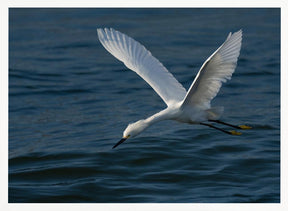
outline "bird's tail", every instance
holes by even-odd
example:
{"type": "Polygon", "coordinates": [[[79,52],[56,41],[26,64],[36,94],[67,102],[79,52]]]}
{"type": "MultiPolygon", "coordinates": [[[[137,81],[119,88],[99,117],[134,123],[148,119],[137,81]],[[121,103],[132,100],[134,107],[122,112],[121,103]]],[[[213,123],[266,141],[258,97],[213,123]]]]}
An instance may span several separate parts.
{"type": "Polygon", "coordinates": [[[208,119],[211,120],[218,120],[220,118],[224,111],[224,107],[220,107],[222,106],[218,107],[213,107],[209,109],[206,110],[208,119]]]}

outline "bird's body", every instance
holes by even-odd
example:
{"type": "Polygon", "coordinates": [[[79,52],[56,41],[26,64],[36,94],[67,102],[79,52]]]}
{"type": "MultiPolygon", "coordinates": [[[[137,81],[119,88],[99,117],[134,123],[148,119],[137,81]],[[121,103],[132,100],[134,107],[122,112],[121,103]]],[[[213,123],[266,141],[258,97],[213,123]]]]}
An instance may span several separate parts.
{"type": "Polygon", "coordinates": [[[123,134],[123,137],[134,136],[142,132],[151,125],[164,120],[174,120],[183,123],[194,124],[198,124],[205,121],[210,120],[216,120],[220,117],[223,110],[223,108],[221,107],[217,107],[210,109],[204,110],[200,108],[194,107],[183,108],[183,102],[179,102],[169,106],[165,109],[145,119],[143,119],[131,124],[129,124],[123,134]]]}
{"type": "Polygon", "coordinates": [[[98,36],[101,43],[109,52],[144,79],[156,92],[166,104],[167,108],[145,119],[129,124],[123,133],[123,137],[113,148],[124,142],[128,138],[134,137],[142,132],[151,125],[162,120],[175,120],[179,122],[193,124],[200,124],[208,126],[229,134],[236,135],[241,134],[235,131],[227,131],[210,124],[204,123],[206,121],[216,122],[236,128],[243,129],[250,129],[250,127],[243,125],[237,126],[222,122],[218,120],[223,112],[223,107],[211,107],[210,102],[217,94],[223,83],[230,79],[236,67],[238,57],[240,53],[242,34],[241,30],[235,33],[230,33],[225,41],[204,63],[200,69],[188,91],[184,88],[162,64],[141,44],[128,36],[113,29],[98,29],[98,36]]]}

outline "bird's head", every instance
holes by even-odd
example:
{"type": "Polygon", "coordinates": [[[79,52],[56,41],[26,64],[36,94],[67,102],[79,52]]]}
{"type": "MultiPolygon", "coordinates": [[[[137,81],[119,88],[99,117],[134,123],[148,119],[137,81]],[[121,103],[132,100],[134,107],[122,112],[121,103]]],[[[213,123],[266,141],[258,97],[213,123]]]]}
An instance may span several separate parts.
{"type": "Polygon", "coordinates": [[[112,147],[114,148],[116,147],[125,141],[129,138],[137,136],[139,134],[145,130],[148,126],[148,124],[144,121],[146,120],[140,120],[134,123],[130,123],[124,131],[123,134],[123,138],[115,145],[112,147]]]}

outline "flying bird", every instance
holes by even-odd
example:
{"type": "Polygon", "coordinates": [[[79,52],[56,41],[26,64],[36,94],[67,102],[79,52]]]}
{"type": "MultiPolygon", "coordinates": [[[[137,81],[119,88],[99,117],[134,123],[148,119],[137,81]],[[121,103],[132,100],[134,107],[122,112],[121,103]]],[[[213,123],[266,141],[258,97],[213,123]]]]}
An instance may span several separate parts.
{"type": "Polygon", "coordinates": [[[188,91],[187,91],[163,65],[160,61],[155,58],[144,46],[130,37],[122,33],[111,28],[99,29],[97,31],[100,42],[108,52],[121,61],[130,69],[135,72],[147,82],[162,99],[166,103],[167,108],[145,119],[129,124],[123,133],[123,138],[112,147],[114,148],[128,139],[136,136],[153,124],[160,121],[167,120],[175,120],[183,123],[204,125],[231,135],[241,135],[241,133],[234,130],[228,131],[217,127],[209,122],[217,123],[239,129],[250,129],[250,126],[242,125],[233,125],[219,120],[223,112],[224,107],[211,107],[210,101],[217,95],[223,83],[230,79],[236,67],[238,58],[240,53],[242,38],[242,29],[234,33],[230,33],[222,45],[204,62],[194,80],[188,91]]]}

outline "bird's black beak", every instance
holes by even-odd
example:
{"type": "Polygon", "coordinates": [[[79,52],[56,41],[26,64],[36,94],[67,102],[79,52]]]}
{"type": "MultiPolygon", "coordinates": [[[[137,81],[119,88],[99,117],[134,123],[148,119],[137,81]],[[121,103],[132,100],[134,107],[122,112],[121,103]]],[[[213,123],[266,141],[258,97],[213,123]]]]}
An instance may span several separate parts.
{"type": "Polygon", "coordinates": [[[112,149],[116,148],[116,147],[128,139],[130,137],[123,137],[118,143],[114,145],[112,149]]]}

